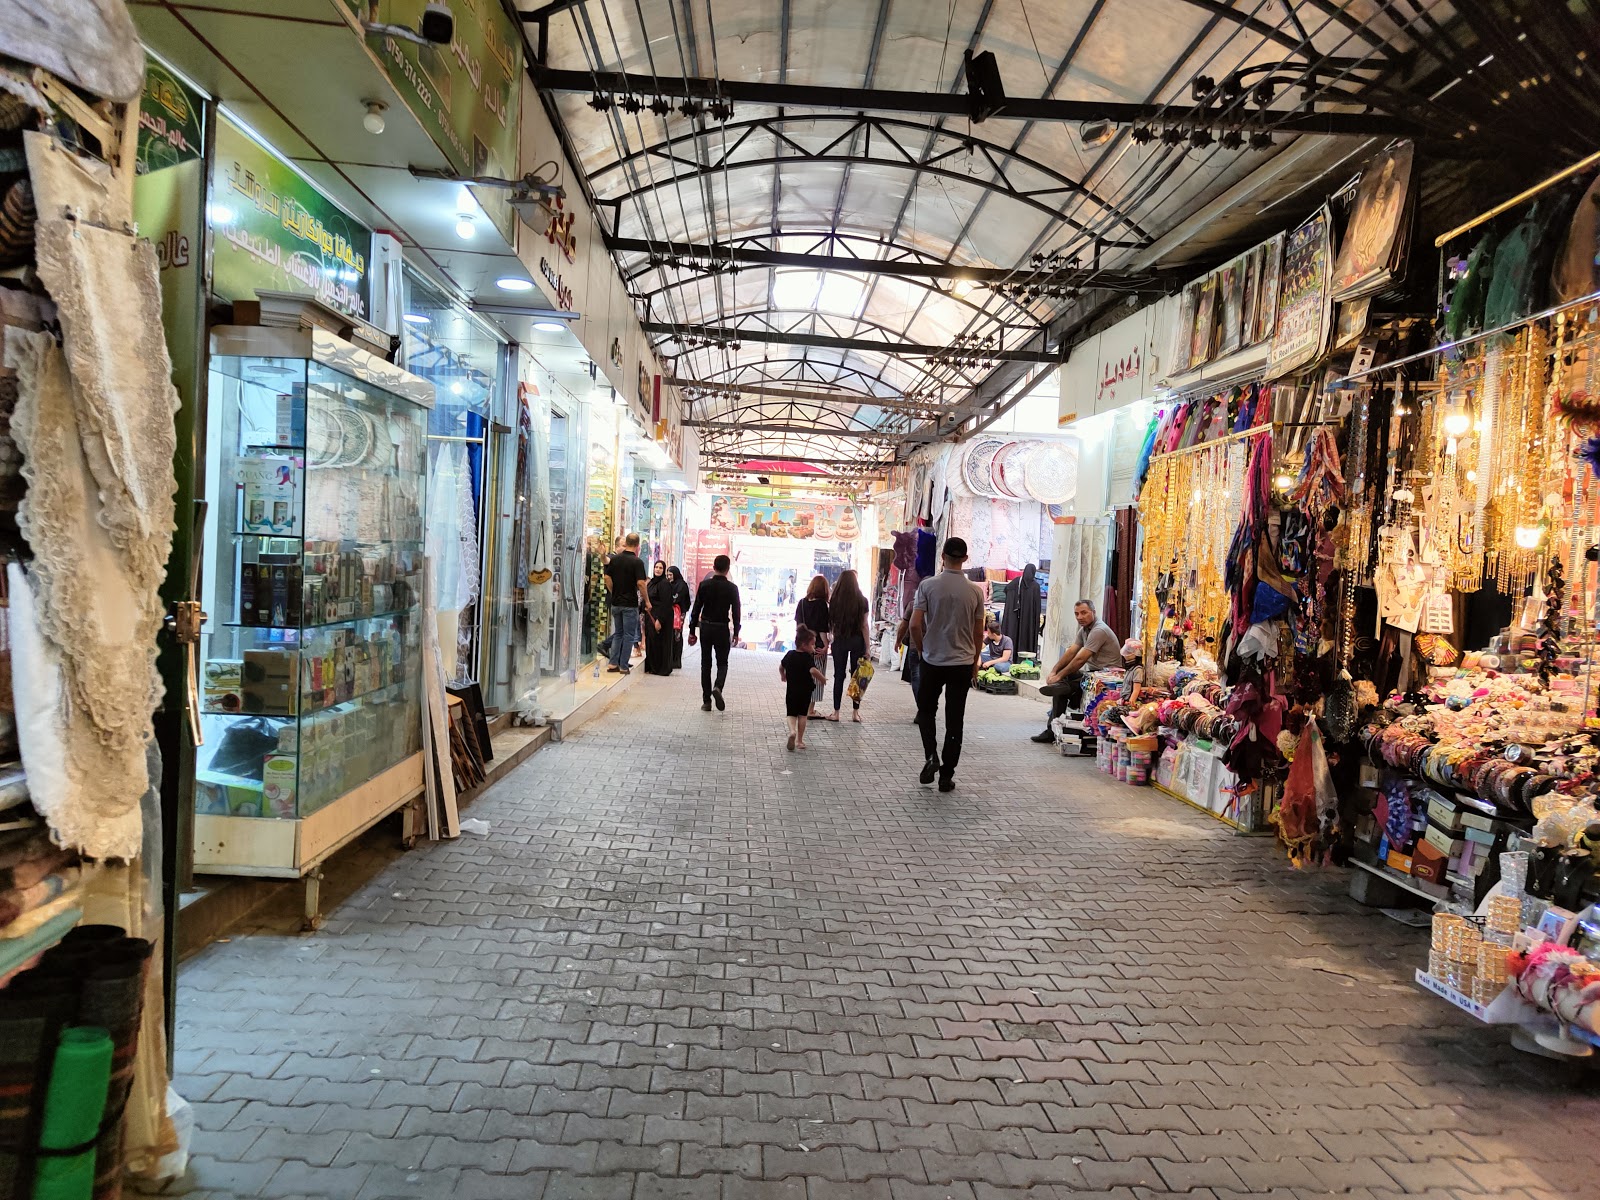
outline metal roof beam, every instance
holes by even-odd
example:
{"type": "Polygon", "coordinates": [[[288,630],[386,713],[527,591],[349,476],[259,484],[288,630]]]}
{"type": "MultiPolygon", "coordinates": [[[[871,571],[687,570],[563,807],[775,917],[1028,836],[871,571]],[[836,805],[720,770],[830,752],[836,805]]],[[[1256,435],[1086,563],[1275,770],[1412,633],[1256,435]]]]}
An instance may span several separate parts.
{"type": "MultiPolygon", "coordinates": [[[[537,86],[547,92],[625,94],[726,101],[755,105],[864,112],[898,112],[960,118],[970,118],[970,98],[963,94],[673,77],[535,67],[531,68],[537,86]]],[[[1120,124],[1152,123],[1189,129],[1226,130],[1264,129],[1280,133],[1370,137],[1423,136],[1424,130],[1414,121],[1378,113],[1316,112],[1268,110],[1253,113],[1237,105],[1218,110],[1205,107],[1084,100],[1007,97],[988,119],[1065,122],[1102,120],[1120,124]]]]}
{"type": "Polygon", "coordinates": [[[702,429],[711,432],[733,432],[750,433],[765,437],[775,435],[798,435],[808,437],[838,438],[871,441],[887,444],[896,444],[903,438],[901,433],[858,430],[839,430],[799,425],[780,425],[755,422],[748,424],[695,420],[682,421],[683,426],[702,429]]]}
{"type": "Polygon", "coordinates": [[[1017,350],[969,348],[874,340],[771,330],[695,325],[678,325],[668,322],[643,322],[643,331],[648,335],[662,335],[676,340],[685,337],[696,337],[718,342],[750,342],[815,347],[919,357],[945,357],[980,358],[989,362],[1061,363],[1060,354],[1046,350],[1017,350]]]}
{"type": "MultiPolygon", "coordinates": [[[[715,450],[701,453],[702,460],[731,461],[736,462],[763,459],[776,463],[790,463],[798,466],[843,467],[870,470],[886,469],[895,465],[893,460],[854,458],[812,458],[795,455],[791,452],[715,450]]],[[[784,474],[780,469],[774,469],[768,474],[784,474]]]]}
{"type": "Polygon", "coordinates": [[[750,246],[654,241],[630,237],[606,237],[606,247],[616,253],[638,253],[685,257],[701,262],[733,262],[752,265],[796,267],[819,270],[943,280],[969,280],[978,284],[1019,283],[1046,283],[1071,284],[1080,280],[1098,287],[1159,293],[1171,290],[1168,284],[1180,280],[1185,273],[1148,271],[1132,275],[1086,268],[982,267],[909,260],[864,259],[851,256],[782,251],[750,246]]]}
{"type": "Polygon", "coordinates": [[[929,412],[939,411],[951,406],[930,402],[909,401],[898,397],[881,397],[857,393],[840,393],[815,390],[774,388],[763,385],[734,385],[669,376],[664,379],[665,384],[686,389],[702,388],[719,396],[730,397],[750,397],[783,401],[796,401],[818,403],[832,402],[878,408],[888,411],[929,412]]]}

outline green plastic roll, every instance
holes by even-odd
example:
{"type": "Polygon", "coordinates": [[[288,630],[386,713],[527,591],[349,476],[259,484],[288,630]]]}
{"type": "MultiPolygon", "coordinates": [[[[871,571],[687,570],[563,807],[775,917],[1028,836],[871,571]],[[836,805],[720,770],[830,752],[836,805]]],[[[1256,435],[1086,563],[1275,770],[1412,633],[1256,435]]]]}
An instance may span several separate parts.
{"type": "Polygon", "coordinates": [[[95,1176],[95,1143],[103,1117],[108,1092],[114,1046],[107,1030],[97,1026],[74,1026],[62,1030],[45,1099],[33,1193],[34,1200],[91,1200],[95,1176]],[[48,1153],[86,1146],[82,1153],[69,1156],[48,1153]]]}

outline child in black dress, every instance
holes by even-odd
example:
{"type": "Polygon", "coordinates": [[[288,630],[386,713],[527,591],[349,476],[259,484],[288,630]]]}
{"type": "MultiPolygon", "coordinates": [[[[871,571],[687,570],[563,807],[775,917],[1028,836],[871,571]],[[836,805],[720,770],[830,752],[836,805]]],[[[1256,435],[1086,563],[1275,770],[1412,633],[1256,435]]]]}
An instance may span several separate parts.
{"type": "Polygon", "coordinates": [[[797,631],[795,648],[784,655],[780,665],[780,679],[786,682],[786,710],[789,733],[786,745],[789,751],[805,748],[804,735],[814,687],[826,678],[814,665],[815,632],[808,628],[800,627],[797,631]]]}

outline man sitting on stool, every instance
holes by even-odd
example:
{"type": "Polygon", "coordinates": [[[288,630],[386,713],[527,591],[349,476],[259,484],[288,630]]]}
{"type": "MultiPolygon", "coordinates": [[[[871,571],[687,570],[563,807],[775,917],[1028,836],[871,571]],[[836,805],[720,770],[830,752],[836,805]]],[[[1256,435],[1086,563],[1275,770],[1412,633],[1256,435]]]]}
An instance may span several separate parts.
{"type": "Polygon", "coordinates": [[[1052,698],[1051,712],[1045,730],[1031,739],[1037,743],[1055,742],[1054,720],[1067,711],[1081,709],[1086,675],[1089,671],[1107,669],[1124,665],[1116,634],[1109,626],[1097,619],[1095,607],[1090,600],[1080,599],[1075,606],[1075,617],[1079,626],[1078,636],[1048,675],[1039,693],[1052,698]]]}
{"type": "Polygon", "coordinates": [[[991,668],[1002,674],[1010,674],[1013,665],[1014,641],[1001,633],[999,622],[992,619],[986,625],[984,643],[981,651],[980,669],[991,668]]]}

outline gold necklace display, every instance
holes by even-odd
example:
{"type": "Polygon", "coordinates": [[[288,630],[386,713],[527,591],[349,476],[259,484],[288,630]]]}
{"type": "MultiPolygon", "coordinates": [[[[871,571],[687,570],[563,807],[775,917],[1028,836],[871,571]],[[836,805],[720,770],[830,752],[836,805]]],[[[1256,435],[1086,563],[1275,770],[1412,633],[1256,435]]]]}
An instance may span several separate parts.
{"type": "Polygon", "coordinates": [[[1152,458],[1138,504],[1144,547],[1140,562],[1143,603],[1141,636],[1152,655],[1162,628],[1189,629],[1188,640],[1210,646],[1213,654],[1232,603],[1223,585],[1227,556],[1238,514],[1248,459],[1249,439],[1261,431],[1253,430],[1152,458]]]}

